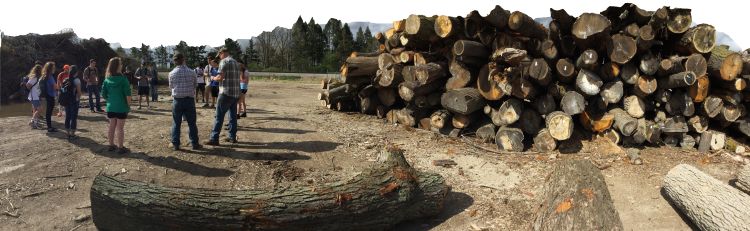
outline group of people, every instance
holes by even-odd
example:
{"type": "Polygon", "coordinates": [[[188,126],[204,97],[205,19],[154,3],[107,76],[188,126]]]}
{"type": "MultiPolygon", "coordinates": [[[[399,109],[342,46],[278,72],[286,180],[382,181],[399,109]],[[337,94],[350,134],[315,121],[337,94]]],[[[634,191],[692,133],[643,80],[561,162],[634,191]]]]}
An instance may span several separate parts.
{"type": "MultiPolygon", "coordinates": [[[[102,84],[99,87],[99,74],[95,60],[89,60],[89,66],[82,70],[77,65],[64,65],[61,73],[55,78],[56,62],[38,63],[33,66],[22,82],[22,86],[29,90],[28,99],[32,105],[32,115],[29,124],[34,129],[40,128],[41,99],[46,102],[45,120],[48,133],[58,131],[52,124],[52,115],[55,105],[59,103],[65,114],[65,130],[69,139],[76,139],[77,121],[80,102],[83,92],[81,87],[85,84],[89,97],[89,107],[92,112],[105,112],[109,122],[107,135],[109,144],[108,150],[123,154],[130,151],[124,145],[124,125],[130,111],[131,93],[130,79],[123,72],[123,63],[121,57],[110,58],[106,67],[102,84]],[[100,97],[106,99],[106,106],[104,110],[100,107],[100,97]]],[[[185,56],[177,52],[172,58],[176,66],[168,75],[169,87],[172,98],[172,123],[170,148],[180,151],[180,129],[183,119],[187,122],[192,149],[202,149],[198,136],[196,105],[201,97],[204,107],[215,107],[215,120],[206,145],[219,146],[219,138],[226,115],[229,112],[229,121],[227,125],[228,135],[224,142],[237,143],[237,118],[246,116],[245,96],[247,92],[249,74],[244,65],[232,58],[227,49],[222,48],[215,59],[209,58],[209,64],[204,68],[199,67],[194,69],[187,67],[185,56]]],[[[158,100],[155,87],[156,69],[144,63],[134,74],[138,84],[139,108],[142,96],[146,96],[147,103],[158,100]]]]}

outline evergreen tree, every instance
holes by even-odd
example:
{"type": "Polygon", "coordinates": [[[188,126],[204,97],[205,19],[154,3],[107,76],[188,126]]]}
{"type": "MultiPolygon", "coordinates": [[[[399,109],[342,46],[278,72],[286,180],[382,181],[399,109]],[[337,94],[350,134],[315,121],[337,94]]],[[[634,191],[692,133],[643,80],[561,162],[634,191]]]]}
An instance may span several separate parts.
{"type": "Polygon", "coordinates": [[[131,57],[139,62],[139,63],[143,61],[142,59],[142,55],[141,50],[135,47],[131,47],[130,50],[130,57],[131,57]]]}
{"type": "Polygon", "coordinates": [[[301,16],[299,16],[296,22],[293,24],[291,32],[292,40],[291,48],[292,62],[292,71],[305,71],[310,66],[309,57],[308,25],[302,20],[301,16]]]}
{"type": "Polygon", "coordinates": [[[333,18],[331,18],[326,24],[323,30],[324,33],[326,37],[327,49],[331,51],[336,51],[339,45],[339,41],[341,37],[341,29],[342,25],[340,20],[333,18]]]}
{"type": "Polygon", "coordinates": [[[339,58],[339,63],[343,63],[349,55],[350,55],[354,48],[354,40],[350,28],[346,22],[341,29],[340,27],[340,33],[341,35],[339,39],[340,40],[338,46],[336,50],[339,58]]]}
{"type": "Polygon", "coordinates": [[[309,51],[308,56],[310,58],[312,65],[317,67],[315,71],[320,71],[319,67],[321,64],[325,55],[326,45],[326,37],[321,26],[317,24],[312,17],[308,24],[309,33],[308,34],[308,39],[309,44],[308,51],[309,51]]]}
{"type": "Polygon", "coordinates": [[[238,42],[230,38],[226,38],[224,42],[224,47],[228,49],[230,55],[235,59],[241,62],[245,62],[242,59],[241,54],[242,56],[242,51],[241,47],[238,42]]]}
{"type": "Polygon", "coordinates": [[[365,49],[362,51],[367,52],[373,52],[377,51],[378,47],[378,42],[374,38],[369,27],[369,26],[365,29],[364,34],[364,36],[366,43],[365,49]]]}
{"type": "Polygon", "coordinates": [[[156,63],[163,65],[166,65],[169,61],[169,55],[168,55],[166,47],[165,47],[162,45],[161,45],[155,49],[154,54],[156,59],[156,63]]]}
{"type": "Polygon", "coordinates": [[[355,41],[354,46],[354,50],[360,52],[364,51],[366,49],[367,41],[364,35],[364,33],[361,27],[360,26],[357,32],[355,41]]]}
{"type": "Polygon", "coordinates": [[[142,43],[140,50],[140,57],[142,61],[147,62],[152,62],[153,60],[150,48],[151,47],[142,43]]]}
{"type": "Polygon", "coordinates": [[[254,41],[250,38],[248,46],[245,50],[242,56],[243,56],[243,59],[249,67],[250,64],[257,64],[259,61],[258,53],[255,47],[254,41]]]}

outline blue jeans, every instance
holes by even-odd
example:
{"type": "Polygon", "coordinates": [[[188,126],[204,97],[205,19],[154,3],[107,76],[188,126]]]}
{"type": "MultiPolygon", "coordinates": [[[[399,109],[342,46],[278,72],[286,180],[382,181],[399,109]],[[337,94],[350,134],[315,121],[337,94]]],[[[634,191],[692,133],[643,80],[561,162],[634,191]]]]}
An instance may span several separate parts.
{"type": "Polygon", "coordinates": [[[152,102],[156,102],[158,99],[158,97],[157,86],[152,84],[150,86],[150,90],[151,100],[152,102]]]}
{"type": "Polygon", "coordinates": [[[96,106],[96,110],[101,111],[100,100],[100,90],[97,85],[88,85],[87,88],[88,95],[89,101],[89,106],[91,110],[94,110],[94,105],[95,106],[96,106]],[[95,95],[96,103],[95,105],[94,104],[92,94],[94,94],[95,95]]]}
{"type": "Polygon", "coordinates": [[[75,100],[69,104],[71,105],[66,106],[65,109],[65,128],[68,129],[76,130],[77,128],[77,119],[79,110],[79,106],[80,102],[76,100],[75,100]]]}
{"type": "Polygon", "coordinates": [[[228,138],[236,141],[237,123],[237,107],[238,98],[232,97],[227,96],[223,94],[220,94],[217,100],[216,107],[216,114],[215,123],[210,135],[210,141],[218,141],[219,136],[223,125],[225,114],[229,111],[229,133],[228,138]]]}
{"type": "Polygon", "coordinates": [[[195,98],[187,97],[185,98],[175,98],[173,101],[173,105],[172,110],[173,116],[172,133],[171,142],[176,146],[180,146],[180,141],[181,123],[184,115],[187,121],[189,130],[189,139],[192,145],[199,145],[198,131],[196,123],[196,109],[194,99],[195,98]]]}

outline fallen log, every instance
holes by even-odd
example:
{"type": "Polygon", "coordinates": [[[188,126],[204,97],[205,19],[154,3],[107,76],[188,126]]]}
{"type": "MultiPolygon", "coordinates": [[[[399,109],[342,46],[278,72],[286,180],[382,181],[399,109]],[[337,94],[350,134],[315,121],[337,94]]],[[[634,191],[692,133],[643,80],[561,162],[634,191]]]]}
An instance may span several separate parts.
{"type": "Polygon", "coordinates": [[[691,28],[684,34],[682,36],[677,44],[677,48],[681,52],[685,54],[699,53],[704,54],[709,53],[715,47],[716,41],[716,32],[714,27],[710,25],[706,24],[700,24],[696,26],[691,28]]]}
{"type": "Polygon", "coordinates": [[[613,203],[604,178],[599,169],[587,160],[571,160],[557,165],[548,179],[542,194],[542,203],[537,211],[533,225],[533,230],[623,230],[622,223],[613,203]]]}
{"type": "Polygon", "coordinates": [[[736,186],[741,190],[749,194],[750,194],[750,164],[746,164],[740,171],[737,175],[736,186]]]}
{"type": "Polygon", "coordinates": [[[704,173],[692,166],[684,164],[680,164],[668,172],[664,179],[662,188],[665,195],[680,212],[688,217],[696,227],[702,230],[741,230],[746,229],[750,218],[750,196],[704,173]]]}
{"type": "Polygon", "coordinates": [[[610,60],[616,63],[620,64],[624,64],[630,61],[636,54],[637,49],[636,40],[632,37],[627,36],[619,34],[611,36],[611,40],[608,44],[607,49],[610,60]]]}
{"type": "Polygon", "coordinates": [[[707,62],[709,74],[719,77],[724,80],[733,80],[738,77],[741,73],[743,69],[743,63],[741,55],[739,53],[731,51],[728,46],[724,45],[714,47],[711,51],[710,56],[707,62]]]}
{"type": "Polygon", "coordinates": [[[561,141],[566,140],[570,138],[573,132],[574,125],[573,120],[571,116],[563,112],[559,111],[556,111],[549,114],[545,117],[545,124],[551,136],[556,140],[561,141]]]}
{"type": "Polygon", "coordinates": [[[523,151],[524,147],[523,141],[524,137],[523,133],[521,129],[511,127],[503,126],[498,129],[496,136],[495,142],[499,150],[515,152],[519,152],[523,151]]]}
{"type": "Polygon", "coordinates": [[[483,109],[486,104],[484,99],[481,95],[476,88],[461,88],[459,89],[450,90],[441,95],[441,105],[446,109],[454,113],[462,114],[467,115],[472,113],[478,110],[483,109]]]}
{"type": "Polygon", "coordinates": [[[554,151],[557,147],[557,141],[554,139],[546,128],[540,130],[533,140],[533,146],[537,151],[542,152],[549,152],[554,151]]]}
{"type": "Polygon", "coordinates": [[[91,208],[94,223],[99,230],[289,230],[311,230],[387,229],[403,221],[439,214],[442,209],[449,189],[442,176],[434,173],[418,172],[407,163],[402,150],[390,147],[381,153],[378,162],[350,180],[315,186],[300,186],[267,190],[221,190],[174,188],[99,175],[95,178],[91,188],[91,208]]]}
{"type": "Polygon", "coordinates": [[[368,82],[372,80],[375,75],[378,68],[378,57],[348,57],[341,69],[341,76],[344,83],[352,84],[359,83],[368,82]]]}

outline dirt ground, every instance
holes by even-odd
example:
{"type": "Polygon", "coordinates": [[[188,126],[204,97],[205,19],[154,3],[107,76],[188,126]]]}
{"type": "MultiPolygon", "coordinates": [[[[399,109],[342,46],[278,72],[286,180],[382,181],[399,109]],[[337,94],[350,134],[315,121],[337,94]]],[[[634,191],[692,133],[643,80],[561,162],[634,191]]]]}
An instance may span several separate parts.
{"type": "MultiPolygon", "coordinates": [[[[0,230],[96,230],[90,218],[80,222],[74,220],[90,215],[89,189],[95,176],[100,173],[171,186],[236,190],[259,189],[292,185],[325,183],[350,178],[374,161],[378,152],[389,142],[406,150],[406,158],[416,169],[441,173],[452,188],[445,210],[437,217],[400,224],[396,230],[528,230],[539,202],[545,179],[554,165],[562,160],[584,158],[606,167],[603,171],[617,210],[627,230],[687,230],[691,229],[660,194],[661,179],[670,169],[680,163],[691,164],[725,182],[733,178],[740,166],[739,162],[720,154],[705,154],[673,148],[642,148],[641,155],[644,165],[631,165],[622,149],[606,141],[598,140],[581,142],[573,154],[547,153],[499,154],[482,150],[466,143],[466,139],[444,137],[430,132],[388,124],[372,116],[334,112],[320,106],[316,98],[320,85],[300,82],[252,81],[248,117],[239,120],[238,143],[206,148],[200,151],[173,151],[168,148],[171,122],[170,100],[163,91],[160,103],[152,104],[152,110],[133,110],[126,124],[126,146],[132,150],[131,154],[120,155],[106,150],[106,117],[82,108],[79,120],[80,138],[71,142],[61,133],[48,134],[43,130],[32,130],[26,125],[28,116],[0,118],[0,210],[19,216],[0,215],[0,230]],[[451,159],[457,163],[456,167],[448,168],[431,165],[435,159],[451,159]]],[[[214,116],[213,109],[198,109],[201,143],[207,139],[214,116]]],[[[182,143],[188,145],[186,128],[183,124],[182,143]]],[[[60,128],[61,118],[53,118],[60,128]]]]}

